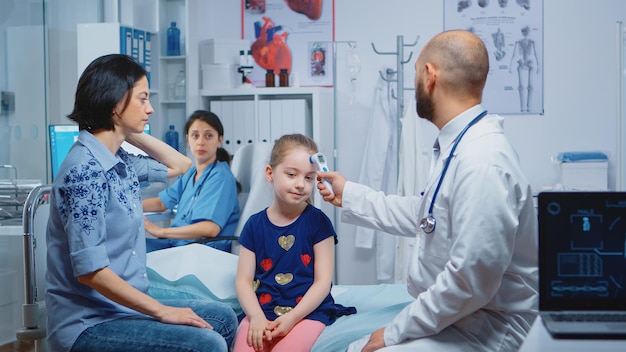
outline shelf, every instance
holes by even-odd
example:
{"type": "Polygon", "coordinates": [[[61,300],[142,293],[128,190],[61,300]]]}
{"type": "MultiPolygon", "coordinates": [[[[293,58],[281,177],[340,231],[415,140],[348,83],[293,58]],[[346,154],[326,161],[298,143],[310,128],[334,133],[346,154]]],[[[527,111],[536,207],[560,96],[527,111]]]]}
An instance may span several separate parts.
{"type": "Polygon", "coordinates": [[[163,61],[184,61],[186,58],[186,56],[182,55],[178,56],[160,56],[160,58],[159,59],[163,61]]]}
{"type": "Polygon", "coordinates": [[[298,95],[308,95],[327,92],[332,93],[332,87],[269,87],[271,88],[263,87],[255,87],[251,88],[245,87],[238,88],[223,90],[200,90],[200,96],[206,97],[227,96],[275,96],[298,95]]]}

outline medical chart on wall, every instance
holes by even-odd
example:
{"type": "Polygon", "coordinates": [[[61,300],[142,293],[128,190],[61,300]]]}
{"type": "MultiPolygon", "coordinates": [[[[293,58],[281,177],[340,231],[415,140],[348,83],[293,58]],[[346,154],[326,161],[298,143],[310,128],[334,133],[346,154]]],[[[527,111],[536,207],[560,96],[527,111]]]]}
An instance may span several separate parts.
{"type": "Polygon", "coordinates": [[[242,24],[243,38],[250,41],[252,54],[254,61],[254,69],[248,77],[256,87],[265,87],[265,75],[268,69],[272,69],[277,76],[281,69],[287,69],[292,81],[297,80],[300,86],[333,86],[332,48],[334,19],[333,15],[334,0],[242,0],[243,19],[242,24]]]}
{"type": "Polygon", "coordinates": [[[490,56],[490,70],[483,96],[483,103],[490,113],[507,114],[544,114],[543,87],[543,0],[444,0],[444,30],[461,29],[472,31],[484,41],[490,56]]]}

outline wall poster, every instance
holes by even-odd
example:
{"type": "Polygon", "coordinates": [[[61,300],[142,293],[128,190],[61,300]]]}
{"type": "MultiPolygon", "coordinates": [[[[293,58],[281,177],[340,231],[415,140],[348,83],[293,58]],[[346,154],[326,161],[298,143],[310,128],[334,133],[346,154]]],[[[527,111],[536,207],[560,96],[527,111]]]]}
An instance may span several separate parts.
{"type": "Polygon", "coordinates": [[[444,0],[444,30],[463,29],[472,31],[484,41],[490,56],[490,70],[483,97],[483,104],[491,113],[506,114],[544,114],[543,71],[543,0],[444,0]]]}
{"type": "Polygon", "coordinates": [[[252,54],[254,61],[254,68],[248,77],[256,87],[265,87],[265,75],[268,69],[273,69],[277,76],[281,69],[287,69],[291,77],[291,81],[302,86],[332,86],[333,82],[332,62],[333,58],[334,22],[334,0],[242,0],[242,38],[250,41],[252,54]]]}

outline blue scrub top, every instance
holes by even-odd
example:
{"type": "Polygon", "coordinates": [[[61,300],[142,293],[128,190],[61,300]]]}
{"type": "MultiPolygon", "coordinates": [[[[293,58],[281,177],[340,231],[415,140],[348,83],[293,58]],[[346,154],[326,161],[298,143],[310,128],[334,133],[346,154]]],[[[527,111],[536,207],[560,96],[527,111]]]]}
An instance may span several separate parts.
{"type": "Polygon", "coordinates": [[[170,226],[177,227],[189,225],[197,222],[210,220],[222,228],[218,236],[233,236],[239,220],[239,206],[238,202],[236,180],[230,169],[228,163],[217,161],[207,167],[198,181],[194,183],[193,179],[197,171],[194,165],[170,187],[160,192],[159,198],[166,207],[171,210],[178,206],[176,214],[170,226]]]}

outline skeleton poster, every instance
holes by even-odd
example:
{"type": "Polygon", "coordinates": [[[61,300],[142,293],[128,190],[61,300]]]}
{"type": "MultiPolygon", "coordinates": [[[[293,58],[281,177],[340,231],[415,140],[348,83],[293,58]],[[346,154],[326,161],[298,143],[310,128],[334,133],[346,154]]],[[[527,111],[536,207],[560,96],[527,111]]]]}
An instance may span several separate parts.
{"type": "Polygon", "coordinates": [[[332,86],[333,79],[332,64],[332,44],[334,32],[334,21],[333,14],[334,0],[242,0],[242,11],[243,15],[242,30],[242,37],[250,41],[252,56],[254,60],[254,68],[248,77],[252,84],[258,87],[265,87],[265,76],[268,70],[272,70],[278,76],[281,70],[285,70],[302,86],[332,86]]]}
{"type": "Polygon", "coordinates": [[[489,53],[490,69],[483,97],[483,104],[491,113],[506,114],[544,114],[543,89],[543,0],[444,0],[444,30],[463,29],[471,31],[483,40],[489,53]]]}

